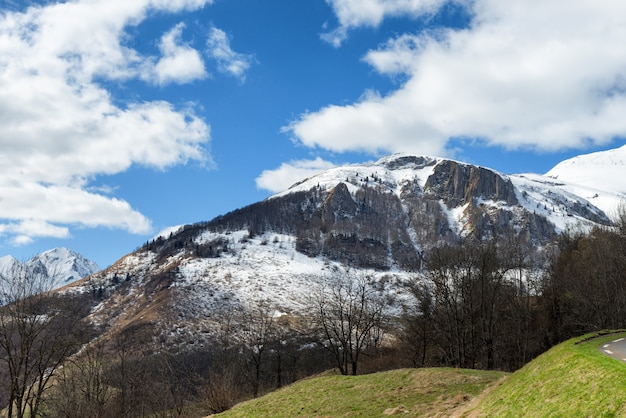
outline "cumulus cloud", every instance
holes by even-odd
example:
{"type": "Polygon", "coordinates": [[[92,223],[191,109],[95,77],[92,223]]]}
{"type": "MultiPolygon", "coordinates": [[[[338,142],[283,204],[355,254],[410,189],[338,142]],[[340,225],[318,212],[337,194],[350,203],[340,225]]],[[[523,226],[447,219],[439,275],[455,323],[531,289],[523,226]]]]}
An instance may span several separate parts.
{"type": "MultiPolygon", "coordinates": [[[[339,26],[335,29],[321,35],[321,38],[338,48],[347,37],[350,29],[363,26],[372,27],[377,27],[386,17],[410,16],[414,17],[431,14],[435,13],[441,6],[450,0],[325,0],[332,8],[339,22],[339,26]]],[[[455,2],[460,2],[463,0],[458,0],[455,2]]]]}
{"type": "Polygon", "coordinates": [[[217,63],[219,71],[223,73],[228,74],[237,78],[241,81],[245,81],[245,74],[254,61],[254,57],[250,55],[238,53],[232,50],[226,33],[218,28],[212,27],[210,31],[207,43],[208,53],[217,63]]]}
{"type": "Polygon", "coordinates": [[[157,83],[161,85],[169,83],[178,83],[182,84],[191,82],[195,80],[204,78],[208,75],[205,70],[204,63],[198,51],[187,45],[181,44],[182,32],[184,28],[184,23],[180,23],[162,37],[159,48],[162,54],[154,68],[154,77],[157,83]]]}
{"type": "Polygon", "coordinates": [[[10,242],[15,246],[27,245],[33,242],[35,237],[43,237],[66,238],[69,236],[69,229],[66,227],[62,227],[56,226],[44,221],[38,220],[27,220],[22,222],[4,224],[0,224],[0,236],[5,235],[10,235],[11,237],[10,242]]]}
{"type": "MultiPolygon", "coordinates": [[[[363,59],[377,71],[388,76],[403,74],[407,81],[386,96],[368,94],[359,101],[348,105],[332,105],[302,115],[285,128],[303,145],[341,152],[355,150],[370,152],[417,152],[441,155],[446,153],[451,140],[478,140],[488,145],[551,151],[569,148],[605,144],[626,133],[626,54],[622,45],[626,36],[626,5],[607,0],[590,3],[559,0],[538,3],[527,0],[477,0],[471,3],[473,20],[467,29],[400,35],[368,53],[363,59]]],[[[341,21],[350,27],[349,13],[356,4],[350,1],[332,1],[341,21]]],[[[354,25],[378,21],[355,17],[354,25]]],[[[371,4],[407,4],[411,2],[379,1],[371,4]]]]}
{"type": "Polygon", "coordinates": [[[22,12],[6,12],[0,15],[0,169],[0,235],[17,244],[25,244],[38,237],[68,237],[71,226],[120,228],[133,233],[149,233],[151,222],[127,202],[99,192],[88,184],[97,176],[121,173],[134,164],[162,169],[191,160],[207,161],[205,146],[211,136],[209,126],[190,108],[178,109],[165,101],[143,101],[120,106],[98,80],[122,81],[141,77],[147,66],[155,65],[162,82],[183,82],[202,75],[197,54],[180,42],[181,24],[166,34],[161,41],[162,57],[145,57],[123,43],[126,27],[140,24],[151,12],[157,11],[174,13],[199,8],[211,2],[207,0],[128,0],[83,0],[30,7],[22,12]],[[182,61],[188,66],[185,70],[179,68],[182,61]]]}
{"type": "Polygon", "coordinates": [[[287,189],[294,184],[307,178],[323,172],[335,167],[335,165],[318,157],[314,160],[298,160],[287,163],[283,163],[279,168],[272,170],[264,170],[256,180],[256,184],[259,189],[263,189],[275,193],[283,191],[287,189]]]}

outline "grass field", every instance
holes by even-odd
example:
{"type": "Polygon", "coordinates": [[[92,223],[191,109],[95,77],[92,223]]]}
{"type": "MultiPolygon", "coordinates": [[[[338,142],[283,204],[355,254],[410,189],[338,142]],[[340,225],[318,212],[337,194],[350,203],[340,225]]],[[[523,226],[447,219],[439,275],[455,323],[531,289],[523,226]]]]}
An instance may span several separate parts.
{"type": "Polygon", "coordinates": [[[240,404],[218,417],[379,417],[396,413],[401,416],[414,417],[615,417],[626,416],[626,364],[610,358],[600,352],[599,347],[609,341],[626,336],[626,332],[607,335],[588,335],[570,340],[556,346],[513,374],[500,372],[442,368],[404,369],[354,377],[350,376],[328,375],[309,378],[255,400],[240,404]]]}
{"type": "Polygon", "coordinates": [[[437,368],[430,369],[402,369],[367,375],[351,376],[327,375],[304,380],[255,400],[239,404],[231,410],[219,415],[221,417],[336,417],[342,416],[365,417],[380,417],[394,412],[406,417],[427,416],[436,416],[447,417],[467,404],[487,387],[505,376],[503,372],[437,368]]]}
{"type": "Polygon", "coordinates": [[[511,375],[484,397],[475,409],[462,415],[468,417],[480,416],[491,417],[619,417],[626,416],[626,364],[610,358],[599,351],[599,347],[605,343],[620,337],[626,336],[626,332],[596,337],[589,335],[567,341],[553,348],[511,375]]]}

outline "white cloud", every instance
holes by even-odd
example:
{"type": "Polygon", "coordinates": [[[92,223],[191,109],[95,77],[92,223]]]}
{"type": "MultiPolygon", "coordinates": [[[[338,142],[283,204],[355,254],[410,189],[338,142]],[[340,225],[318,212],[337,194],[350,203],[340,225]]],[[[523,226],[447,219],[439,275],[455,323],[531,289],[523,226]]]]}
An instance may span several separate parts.
{"type": "Polygon", "coordinates": [[[56,226],[44,221],[38,220],[26,220],[16,223],[0,224],[0,235],[4,235],[8,234],[12,235],[11,241],[15,246],[27,245],[33,242],[33,237],[43,237],[66,238],[69,236],[69,229],[66,227],[62,227],[56,226]]]}
{"type": "Polygon", "coordinates": [[[152,0],[148,3],[153,7],[158,10],[163,10],[172,13],[183,11],[191,11],[199,9],[214,2],[214,0],[152,0]]]}
{"type": "Polygon", "coordinates": [[[233,76],[237,78],[241,81],[245,81],[245,74],[254,61],[254,57],[250,55],[238,53],[231,49],[230,42],[225,32],[212,26],[207,43],[208,49],[208,54],[217,61],[219,71],[233,76]]]}
{"type": "Polygon", "coordinates": [[[275,193],[284,191],[297,182],[328,170],[336,166],[332,163],[318,157],[314,160],[299,160],[281,164],[280,167],[274,170],[264,170],[256,180],[257,187],[275,193]]]}
{"type": "Polygon", "coordinates": [[[201,75],[197,53],[180,42],[180,24],[164,36],[161,42],[162,61],[154,57],[146,57],[124,45],[125,28],[139,24],[153,11],[174,12],[197,9],[212,2],[208,0],[79,0],[29,8],[23,12],[6,12],[0,15],[0,157],[0,233],[16,244],[25,244],[38,237],[68,237],[71,226],[120,228],[133,233],[148,233],[151,229],[150,221],[127,202],[100,193],[88,184],[97,176],[121,173],[134,164],[162,169],[191,160],[208,161],[204,145],[210,140],[210,128],[191,108],[179,109],[164,101],[144,101],[118,106],[110,93],[94,80],[123,80],[141,77],[146,68],[156,62],[163,82],[184,82],[201,75]],[[184,61],[188,67],[183,71],[177,70],[177,65],[184,61]]]}
{"type": "Polygon", "coordinates": [[[198,51],[186,45],[181,45],[181,37],[184,24],[180,23],[162,37],[159,48],[163,56],[159,59],[154,68],[156,82],[161,85],[169,83],[178,83],[182,84],[191,82],[195,80],[204,78],[208,75],[205,70],[204,63],[198,51]]]}
{"type": "MultiPolygon", "coordinates": [[[[354,104],[339,106],[332,105],[303,115],[286,127],[303,145],[341,152],[355,150],[371,152],[414,152],[444,155],[452,138],[478,139],[490,145],[499,145],[510,149],[523,148],[553,150],[609,143],[614,137],[626,135],[626,54],[622,45],[626,36],[626,5],[612,1],[574,2],[563,0],[537,3],[529,0],[476,0],[472,5],[473,20],[467,29],[403,35],[368,53],[364,59],[383,75],[405,74],[408,80],[396,90],[383,97],[370,94],[354,104]]],[[[351,1],[332,3],[355,6],[351,1]]],[[[354,22],[367,22],[364,18],[354,22]]]]}
{"type": "MultiPolygon", "coordinates": [[[[0,185],[0,195],[4,197],[0,202],[0,218],[9,220],[18,225],[35,225],[22,231],[30,236],[37,236],[35,226],[57,224],[66,225],[78,222],[84,226],[90,227],[105,226],[114,226],[125,229],[132,233],[145,233],[151,230],[150,221],[140,213],[132,209],[126,201],[108,197],[85,191],[78,187],[51,185],[44,185],[34,182],[16,182],[12,185],[4,182],[0,185]],[[45,210],[45,217],[41,214],[45,210]]],[[[52,235],[42,232],[43,236],[63,237],[57,234],[52,235]]],[[[50,227],[41,231],[53,231],[50,227]]]]}
{"type": "MultiPolygon", "coordinates": [[[[332,8],[339,22],[339,27],[332,31],[322,34],[322,39],[337,47],[347,38],[348,31],[353,28],[364,26],[371,27],[377,27],[387,17],[409,16],[416,17],[435,13],[440,7],[450,0],[325,0],[332,8]]],[[[460,2],[463,0],[458,0],[455,2],[460,2]]]]}
{"type": "Polygon", "coordinates": [[[172,234],[174,234],[181,230],[185,225],[175,225],[177,226],[173,226],[167,227],[161,230],[157,235],[153,237],[153,240],[157,240],[159,238],[166,238],[166,239],[172,234]]]}

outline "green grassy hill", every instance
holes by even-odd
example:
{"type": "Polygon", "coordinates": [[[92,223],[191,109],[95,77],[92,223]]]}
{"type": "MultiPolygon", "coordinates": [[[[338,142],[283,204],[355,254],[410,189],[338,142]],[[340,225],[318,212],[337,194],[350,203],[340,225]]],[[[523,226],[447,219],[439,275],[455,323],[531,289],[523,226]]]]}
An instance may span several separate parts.
{"type": "Polygon", "coordinates": [[[553,348],[513,374],[499,372],[441,368],[417,369],[404,369],[354,377],[333,375],[320,376],[304,380],[258,399],[239,404],[218,417],[378,417],[395,414],[410,417],[607,417],[626,416],[626,364],[607,357],[599,351],[599,347],[609,341],[626,335],[622,333],[607,335],[589,335],[567,341],[553,348]]]}
{"type": "Polygon", "coordinates": [[[327,375],[304,380],[260,398],[237,405],[231,410],[217,416],[222,417],[337,417],[341,416],[366,417],[379,417],[396,413],[406,417],[427,416],[436,416],[447,417],[465,406],[488,386],[507,374],[500,372],[456,369],[434,368],[432,369],[402,369],[367,375],[351,376],[327,375]]]}
{"type": "Polygon", "coordinates": [[[492,417],[607,417],[626,416],[626,364],[610,358],[600,352],[599,347],[605,343],[620,337],[626,336],[626,332],[593,338],[593,334],[567,341],[553,348],[511,375],[498,386],[484,396],[480,403],[473,410],[462,415],[469,417],[483,416],[492,417]]]}

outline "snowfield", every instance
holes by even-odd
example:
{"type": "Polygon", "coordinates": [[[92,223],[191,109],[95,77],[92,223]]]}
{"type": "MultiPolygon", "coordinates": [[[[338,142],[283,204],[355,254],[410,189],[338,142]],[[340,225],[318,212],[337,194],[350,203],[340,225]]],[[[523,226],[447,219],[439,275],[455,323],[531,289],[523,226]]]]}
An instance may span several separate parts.
{"type": "Polygon", "coordinates": [[[547,172],[545,176],[554,179],[560,183],[558,187],[586,199],[610,216],[615,215],[620,204],[626,201],[626,144],[620,148],[582,155],[563,161],[547,172]]]}
{"type": "Polygon", "coordinates": [[[155,258],[155,254],[149,251],[139,251],[124,258],[109,269],[74,287],[72,292],[93,292],[99,289],[112,292],[112,296],[96,306],[92,311],[91,319],[98,325],[109,325],[126,321],[146,306],[144,301],[156,298],[156,294],[146,294],[145,289],[149,278],[160,272],[174,272],[175,278],[169,286],[170,295],[168,308],[160,308],[161,316],[154,319],[170,344],[202,344],[237,316],[254,309],[270,310],[274,316],[304,316],[310,308],[313,298],[326,280],[347,275],[354,277],[366,277],[379,285],[384,285],[391,297],[395,299],[393,310],[398,313],[409,297],[401,285],[416,275],[401,271],[381,272],[368,269],[348,269],[340,263],[328,261],[321,258],[310,258],[296,251],[295,237],[289,235],[269,233],[250,238],[247,231],[234,231],[223,234],[205,232],[196,238],[196,244],[202,244],[220,239],[227,241],[227,250],[214,258],[190,257],[183,251],[159,262],[155,258]],[[123,292],[113,291],[119,283],[126,281],[126,277],[130,277],[126,283],[128,287],[123,292]]]}
{"type": "Polygon", "coordinates": [[[311,298],[323,281],[337,275],[353,274],[362,277],[369,277],[378,282],[382,280],[400,283],[409,280],[411,275],[402,271],[383,272],[366,269],[353,269],[348,273],[342,264],[317,258],[311,258],[296,251],[295,237],[288,235],[269,233],[249,239],[247,231],[237,231],[226,235],[207,233],[198,238],[199,243],[208,242],[220,237],[229,239],[229,250],[218,258],[196,258],[181,264],[178,269],[178,279],[175,284],[188,303],[205,312],[220,310],[226,302],[238,305],[267,306],[283,313],[301,313],[306,310],[311,298]]]}

